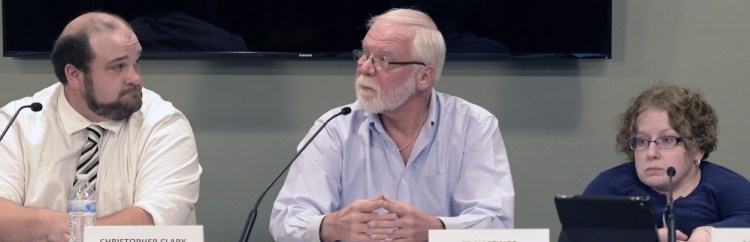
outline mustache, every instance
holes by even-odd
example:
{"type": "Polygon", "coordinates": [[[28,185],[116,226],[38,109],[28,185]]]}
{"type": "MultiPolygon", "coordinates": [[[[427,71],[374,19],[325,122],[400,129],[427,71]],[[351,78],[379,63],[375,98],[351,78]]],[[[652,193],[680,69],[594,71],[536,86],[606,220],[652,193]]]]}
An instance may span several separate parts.
{"type": "Polygon", "coordinates": [[[130,94],[134,94],[140,96],[142,96],[142,86],[140,85],[138,85],[131,88],[121,90],[120,95],[121,96],[125,96],[130,94]]]}
{"type": "Polygon", "coordinates": [[[359,86],[369,88],[375,90],[376,92],[380,92],[381,90],[379,89],[381,89],[379,85],[373,83],[371,79],[366,77],[363,75],[359,75],[358,77],[357,75],[356,81],[355,83],[359,86]]]}

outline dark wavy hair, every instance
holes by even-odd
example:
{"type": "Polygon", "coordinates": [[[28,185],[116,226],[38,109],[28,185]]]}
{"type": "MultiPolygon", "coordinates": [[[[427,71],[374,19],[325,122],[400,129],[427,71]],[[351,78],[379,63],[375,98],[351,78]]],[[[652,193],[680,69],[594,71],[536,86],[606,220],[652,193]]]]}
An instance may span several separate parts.
{"type": "Polygon", "coordinates": [[[634,99],[628,109],[620,115],[617,125],[616,146],[618,152],[625,154],[630,160],[634,160],[634,152],[629,148],[628,141],[635,136],[637,129],[636,121],[639,115],[648,108],[656,108],[668,111],[670,126],[681,135],[686,149],[690,152],[704,151],[703,159],[708,158],[709,154],[717,148],[718,120],[716,112],[708,103],[699,91],[676,85],[657,84],[647,89],[634,99]]]}

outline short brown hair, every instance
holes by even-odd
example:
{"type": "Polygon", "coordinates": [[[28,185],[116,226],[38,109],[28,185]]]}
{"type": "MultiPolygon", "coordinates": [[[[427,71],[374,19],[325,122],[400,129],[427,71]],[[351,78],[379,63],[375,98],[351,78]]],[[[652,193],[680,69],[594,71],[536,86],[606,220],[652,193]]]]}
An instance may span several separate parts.
{"type": "Polygon", "coordinates": [[[62,84],[67,84],[68,81],[64,69],[67,64],[71,64],[84,73],[88,73],[90,69],[89,65],[94,56],[94,54],[89,42],[90,33],[115,30],[124,26],[132,31],[132,27],[125,20],[118,16],[107,12],[89,12],[79,16],[68,24],[55,42],[51,54],[51,59],[55,74],[62,84]],[[80,21],[75,23],[73,21],[80,21]]]}
{"type": "Polygon", "coordinates": [[[648,108],[656,108],[668,111],[670,126],[681,135],[686,148],[690,152],[704,151],[703,159],[708,158],[709,154],[717,148],[718,120],[716,112],[708,103],[700,92],[692,89],[676,85],[656,84],[647,89],[634,99],[628,109],[620,115],[617,126],[618,132],[615,138],[618,152],[625,154],[630,160],[634,160],[634,152],[629,148],[628,141],[635,136],[637,131],[636,122],[639,115],[648,108]]]}

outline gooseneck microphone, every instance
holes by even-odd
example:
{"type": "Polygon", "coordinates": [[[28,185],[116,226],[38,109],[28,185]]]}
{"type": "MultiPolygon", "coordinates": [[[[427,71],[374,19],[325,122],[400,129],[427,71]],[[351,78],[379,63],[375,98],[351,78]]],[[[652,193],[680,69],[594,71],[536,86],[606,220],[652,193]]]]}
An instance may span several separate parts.
{"type": "Polygon", "coordinates": [[[675,242],[676,239],[675,234],[676,233],[675,228],[675,224],[673,206],[674,201],[673,194],[673,181],[672,179],[676,172],[675,168],[670,166],[667,170],[667,174],[669,178],[669,188],[667,212],[667,218],[666,220],[668,232],[668,242],[675,242]]]}
{"type": "Polygon", "coordinates": [[[249,238],[255,222],[257,215],[257,210],[261,201],[266,194],[270,189],[278,180],[289,168],[296,159],[306,148],[312,141],[326,126],[331,120],[338,116],[342,115],[346,115],[351,112],[351,108],[347,107],[343,107],[340,112],[332,116],[324,122],[321,126],[308,140],[290,161],[286,165],[282,170],[272,181],[265,189],[262,193],[258,198],[254,206],[249,214],[243,229],[242,235],[239,241],[242,242],[247,242],[249,238]]]}
{"type": "Polygon", "coordinates": [[[0,141],[1,141],[18,115],[24,108],[30,108],[32,111],[37,112],[41,110],[42,110],[42,104],[38,103],[39,102],[34,102],[34,103],[20,107],[11,118],[0,136],[0,141]]]}

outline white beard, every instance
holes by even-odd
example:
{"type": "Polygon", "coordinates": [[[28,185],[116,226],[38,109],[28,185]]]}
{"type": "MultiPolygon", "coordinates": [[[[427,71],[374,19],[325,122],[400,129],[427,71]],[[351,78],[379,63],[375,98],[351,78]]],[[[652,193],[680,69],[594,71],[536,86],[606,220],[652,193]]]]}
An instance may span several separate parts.
{"type": "Polygon", "coordinates": [[[393,110],[405,103],[410,97],[416,93],[416,79],[414,75],[401,85],[396,87],[392,90],[383,91],[379,84],[374,83],[371,79],[366,77],[363,75],[359,75],[356,79],[355,86],[357,101],[364,110],[373,113],[381,113],[387,111],[393,110]]]}

